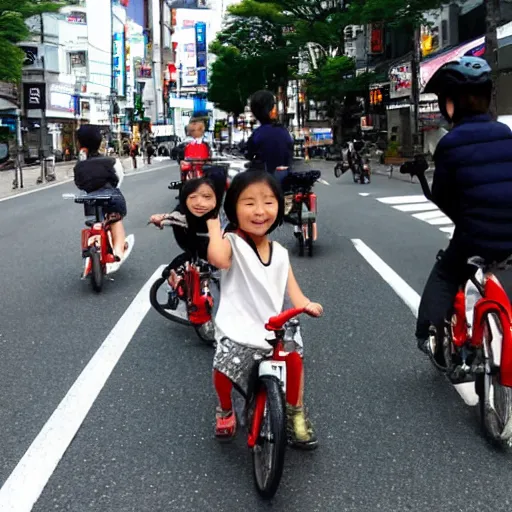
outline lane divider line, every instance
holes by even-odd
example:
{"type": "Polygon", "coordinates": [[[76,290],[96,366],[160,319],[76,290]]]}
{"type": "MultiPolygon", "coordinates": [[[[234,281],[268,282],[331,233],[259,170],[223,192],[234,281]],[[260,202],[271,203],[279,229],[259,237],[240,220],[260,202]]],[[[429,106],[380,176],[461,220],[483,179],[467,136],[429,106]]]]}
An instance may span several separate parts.
{"type": "MultiPolygon", "coordinates": [[[[420,295],[369,247],[361,239],[351,239],[355,248],[361,255],[388,284],[408,307],[417,319],[420,300],[420,295]]],[[[455,384],[454,387],[467,405],[474,406],[478,404],[478,397],[474,389],[474,383],[455,384]]]]}
{"type": "Polygon", "coordinates": [[[151,307],[149,300],[149,290],[155,280],[159,277],[165,265],[158,268],[144,285],[88,363],[23,456],[0,490],[0,511],[5,512],[30,512],[40,496],[60,461],[73,440],[94,403],[143,320],[151,307]]]}

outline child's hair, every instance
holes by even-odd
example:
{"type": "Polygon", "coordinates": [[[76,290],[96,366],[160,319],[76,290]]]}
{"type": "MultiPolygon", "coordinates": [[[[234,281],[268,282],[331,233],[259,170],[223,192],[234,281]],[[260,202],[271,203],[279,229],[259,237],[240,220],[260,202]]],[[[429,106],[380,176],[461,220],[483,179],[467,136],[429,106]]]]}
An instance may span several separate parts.
{"type": "Polygon", "coordinates": [[[253,94],[251,98],[250,105],[251,110],[253,114],[256,118],[261,124],[268,124],[272,122],[271,113],[274,108],[276,103],[274,95],[270,91],[266,90],[260,90],[253,94]]]}
{"type": "Polygon", "coordinates": [[[98,153],[98,151],[101,145],[103,137],[100,131],[97,127],[90,125],[83,125],[78,129],[76,134],[79,142],[80,147],[87,149],[88,154],[90,155],[98,153]]]}
{"type": "Polygon", "coordinates": [[[238,223],[236,208],[239,198],[245,189],[251,185],[258,183],[264,183],[269,186],[278,202],[278,213],[275,221],[266,234],[269,234],[282,224],[284,215],[284,197],[280,185],[274,177],[266,171],[254,170],[250,170],[237,174],[233,180],[226,194],[224,205],[224,210],[229,222],[228,231],[233,231],[237,229],[238,223]]]}

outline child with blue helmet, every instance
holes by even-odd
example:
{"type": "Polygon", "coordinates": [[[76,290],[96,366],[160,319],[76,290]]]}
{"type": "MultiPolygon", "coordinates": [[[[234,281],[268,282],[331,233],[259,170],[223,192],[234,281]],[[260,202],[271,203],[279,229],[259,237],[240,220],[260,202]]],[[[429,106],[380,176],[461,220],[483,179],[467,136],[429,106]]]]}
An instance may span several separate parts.
{"type": "Polygon", "coordinates": [[[467,264],[468,257],[479,256],[490,262],[502,261],[512,254],[512,133],[509,127],[492,119],[489,110],[492,88],[491,68],[484,59],[473,57],[463,57],[459,60],[447,63],[438,70],[426,86],[425,93],[437,94],[441,113],[454,126],[439,142],[434,155],[435,169],[432,186],[432,201],[456,224],[453,236],[446,250],[440,253],[429,277],[420,303],[416,333],[419,349],[427,353],[429,329],[432,324],[441,333],[459,287],[470,277],[471,270],[467,264]]]}

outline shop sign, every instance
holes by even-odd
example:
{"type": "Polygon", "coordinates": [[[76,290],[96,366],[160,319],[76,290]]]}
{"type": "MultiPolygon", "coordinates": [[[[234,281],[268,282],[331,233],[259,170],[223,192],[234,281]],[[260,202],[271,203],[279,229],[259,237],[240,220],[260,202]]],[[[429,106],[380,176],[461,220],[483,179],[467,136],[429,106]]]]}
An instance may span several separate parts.
{"type": "Polygon", "coordinates": [[[74,86],[71,86],[67,84],[57,83],[50,84],[49,102],[48,109],[53,110],[71,113],[74,113],[76,109],[75,90],[74,86]]]}
{"type": "Polygon", "coordinates": [[[403,63],[393,67],[389,72],[390,82],[390,98],[397,98],[410,96],[412,87],[412,75],[411,62],[403,63]]]}
{"type": "Polygon", "coordinates": [[[384,29],[382,23],[374,23],[370,25],[369,37],[370,39],[369,44],[370,54],[382,54],[384,51],[384,29]]]}
{"type": "Polygon", "coordinates": [[[67,22],[71,24],[82,25],[87,25],[87,16],[85,12],[72,12],[67,15],[67,22]]]}
{"type": "Polygon", "coordinates": [[[42,83],[28,84],[23,84],[24,90],[24,105],[26,110],[42,110],[46,109],[46,84],[42,83]]]}

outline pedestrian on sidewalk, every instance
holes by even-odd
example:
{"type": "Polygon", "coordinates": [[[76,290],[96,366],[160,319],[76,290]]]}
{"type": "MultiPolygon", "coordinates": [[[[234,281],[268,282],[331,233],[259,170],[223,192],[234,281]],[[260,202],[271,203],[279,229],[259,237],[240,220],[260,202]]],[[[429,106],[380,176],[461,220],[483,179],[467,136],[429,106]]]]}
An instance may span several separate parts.
{"type": "Polygon", "coordinates": [[[155,152],[154,146],[153,145],[151,141],[150,140],[146,146],[147,161],[148,165],[151,164],[151,159],[153,156],[155,152]]]}
{"type": "Polygon", "coordinates": [[[133,169],[137,169],[137,156],[139,156],[139,147],[136,141],[134,140],[133,139],[130,149],[130,156],[132,159],[133,169]]]}

